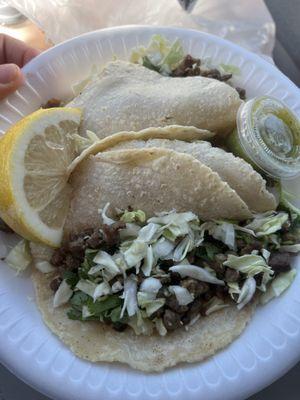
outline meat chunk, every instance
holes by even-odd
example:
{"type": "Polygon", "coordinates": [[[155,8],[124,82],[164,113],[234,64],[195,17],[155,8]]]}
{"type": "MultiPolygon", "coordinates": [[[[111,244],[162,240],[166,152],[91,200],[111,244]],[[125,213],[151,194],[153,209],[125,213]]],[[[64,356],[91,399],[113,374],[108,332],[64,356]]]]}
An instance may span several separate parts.
{"type": "Polygon", "coordinates": [[[103,242],[103,238],[99,230],[97,230],[93,232],[89,239],[87,239],[86,244],[87,247],[92,249],[96,249],[100,248],[100,247],[103,242]]]}
{"type": "Polygon", "coordinates": [[[121,221],[119,221],[112,224],[113,225],[108,225],[104,224],[103,227],[103,239],[106,243],[108,247],[112,248],[118,245],[120,241],[119,229],[127,227],[125,223],[121,221]]]}
{"type": "Polygon", "coordinates": [[[65,266],[67,270],[72,270],[77,269],[79,268],[82,261],[83,261],[83,257],[82,259],[77,258],[77,257],[70,253],[68,253],[65,260],[65,266]]]}
{"type": "Polygon", "coordinates": [[[177,272],[173,272],[173,270],[170,274],[171,284],[174,285],[179,285],[181,281],[181,275],[177,272]]]}
{"type": "Polygon", "coordinates": [[[66,258],[67,252],[65,248],[63,247],[60,248],[55,250],[51,258],[50,263],[54,266],[58,267],[64,264],[66,258]]]}
{"type": "Polygon", "coordinates": [[[268,262],[269,266],[276,272],[274,273],[286,272],[290,270],[291,268],[290,264],[291,262],[291,257],[290,253],[287,253],[276,252],[272,253],[268,262]]]}
{"type": "Polygon", "coordinates": [[[195,300],[194,301],[194,302],[189,305],[189,311],[184,315],[182,319],[182,323],[185,325],[191,322],[191,320],[201,313],[203,305],[203,301],[199,298],[195,300]]]}
{"type": "Polygon", "coordinates": [[[182,314],[188,311],[188,306],[183,306],[179,305],[178,300],[177,302],[176,296],[172,294],[172,295],[166,298],[166,306],[174,311],[179,314],[182,314]]]}
{"type": "Polygon", "coordinates": [[[53,279],[50,283],[50,288],[55,292],[57,291],[62,281],[62,278],[61,277],[57,277],[53,279]]]}
{"type": "Polygon", "coordinates": [[[244,88],[236,87],[236,91],[237,91],[241,100],[245,100],[246,98],[246,90],[244,88]]]}
{"type": "Polygon", "coordinates": [[[186,278],[181,281],[181,286],[185,288],[195,297],[197,297],[205,293],[209,290],[209,286],[207,283],[195,280],[195,279],[190,278],[186,278]]]}
{"type": "Polygon", "coordinates": [[[172,331],[175,330],[181,326],[182,324],[181,325],[180,315],[168,309],[166,309],[164,314],[163,317],[163,322],[165,326],[168,331],[172,331]]]}
{"type": "Polygon", "coordinates": [[[231,268],[227,268],[225,272],[225,274],[224,278],[226,282],[237,282],[240,278],[240,273],[238,271],[231,268]]]}
{"type": "Polygon", "coordinates": [[[83,258],[84,256],[86,245],[84,239],[81,237],[80,237],[75,240],[68,243],[68,247],[67,245],[69,251],[74,257],[83,258]]]}

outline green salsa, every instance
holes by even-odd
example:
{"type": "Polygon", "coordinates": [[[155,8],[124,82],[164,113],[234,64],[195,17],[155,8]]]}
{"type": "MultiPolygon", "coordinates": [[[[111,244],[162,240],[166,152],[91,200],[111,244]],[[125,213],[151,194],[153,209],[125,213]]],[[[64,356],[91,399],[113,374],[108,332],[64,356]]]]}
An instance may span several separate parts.
{"type": "Polygon", "coordinates": [[[237,120],[237,127],[228,137],[227,144],[230,150],[250,163],[256,169],[276,179],[283,178],[290,178],[294,177],[300,173],[300,123],[298,117],[281,102],[271,97],[264,96],[257,97],[243,104],[238,111],[237,120]]]}

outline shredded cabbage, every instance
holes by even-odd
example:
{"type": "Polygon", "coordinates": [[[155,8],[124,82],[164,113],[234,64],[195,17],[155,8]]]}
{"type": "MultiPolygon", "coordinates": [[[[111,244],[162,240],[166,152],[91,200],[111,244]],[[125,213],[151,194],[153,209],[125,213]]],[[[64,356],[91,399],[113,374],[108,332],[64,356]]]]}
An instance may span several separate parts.
{"type": "Polygon", "coordinates": [[[144,307],[152,301],[155,300],[156,295],[155,293],[140,291],[138,292],[137,293],[137,302],[139,306],[139,307],[143,308],[144,307]]]}
{"type": "Polygon", "coordinates": [[[228,304],[224,303],[224,301],[219,298],[215,296],[207,303],[207,307],[205,313],[207,315],[209,315],[224,308],[229,306],[228,304]]]}
{"type": "Polygon", "coordinates": [[[117,275],[120,274],[120,270],[117,265],[115,261],[111,255],[104,251],[100,250],[96,255],[93,260],[96,265],[89,270],[88,274],[91,275],[97,274],[99,272],[104,270],[105,271],[107,276],[111,279],[117,275]]]}
{"type": "Polygon", "coordinates": [[[34,265],[40,272],[45,273],[49,273],[54,271],[56,269],[47,261],[37,261],[34,265]]]}
{"type": "Polygon", "coordinates": [[[137,239],[146,243],[152,243],[156,241],[161,234],[161,228],[159,224],[157,224],[149,222],[151,220],[148,220],[146,225],[140,229],[137,239]]]}
{"type": "Polygon", "coordinates": [[[178,272],[181,276],[182,277],[189,277],[205,282],[211,283],[213,284],[224,285],[223,281],[218,279],[211,273],[205,269],[198,266],[196,266],[188,264],[181,264],[170,267],[170,270],[174,272],[178,272]]]}
{"type": "Polygon", "coordinates": [[[202,224],[201,228],[207,230],[211,236],[227,245],[229,248],[234,250],[236,248],[235,239],[235,232],[234,225],[228,222],[218,221],[214,222],[207,222],[203,224],[202,224]]]}
{"type": "Polygon", "coordinates": [[[287,252],[296,253],[300,252],[300,242],[299,244],[289,245],[281,245],[279,249],[279,251],[283,252],[287,252]]]}
{"type": "Polygon", "coordinates": [[[291,284],[295,278],[296,274],[296,269],[289,270],[291,271],[281,273],[272,281],[266,292],[262,294],[260,298],[260,302],[261,304],[265,304],[269,302],[272,298],[280,296],[286,289],[288,289],[291,284]]]}
{"type": "Polygon", "coordinates": [[[82,279],[77,283],[76,288],[79,290],[93,298],[97,286],[95,283],[88,280],[84,280],[82,279]]]}
{"type": "Polygon", "coordinates": [[[172,44],[164,37],[157,34],[152,36],[151,40],[147,48],[141,46],[133,51],[132,52],[130,59],[131,62],[144,64],[150,68],[155,69],[161,73],[167,75],[171,73],[171,71],[175,69],[184,57],[184,53],[183,49],[179,40],[177,40],[172,44]],[[150,64],[148,66],[146,62],[150,64]]]}
{"type": "Polygon", "coordinates": [[[270,243],[274,244],[276,249],[279,249],[281,245],[281,243],[279,241],[278,235],[274,234],[272,234],[268,236],[268,239],[270,243]]]}
{"type": "Polygon", "coordinates": [[[141,210],[138,210],[134,211],[125,211],[121,217],[120,220],[126,223],[139,222],[144,223],[146,220],[146,214],[141,210]]]}
{"type": "Polygon", "coordinates": [[[155,325],[156,329],[158,332],[160,336],[165,336],[167,333],[167,329],[165,327],[161,318],[155,320],[155,325]]]}
{"type": "Polygon", "coordinates": [[[179,262],[186,258],[187,253],[191,251],[195,247],[194,242],[189,236],[187,236],[183,239],[182,239],[175,249],[172,257],[175,262],[179,262]]]}
{"type": "Polygon", "coordinates": [[[132,267],[137,267],[137,266],[147,255],[147,244],[144,242],[140,240],[134,240],[129,248],[123,253],[125,261],[129,268],[132,267]]]}
{"type": "Polygon", "coordinates": [[[152,300],[146,303],[144,303],[144,307],[146,312],[146,315],[149,317],[164,305],[166,300],[163,298],[157,298],[159,299],[152,300]]]}
{"type": "Polygon", "coordinates": [[[180,41],[177,39],[171,46],[169,50],[165,55],[161,62],[160,63],[160,73],[167,75],[168,75],[178,66],[182,59],[183,59],[184,55],[183,49],[180,41]]]}
{"type": "Polygon", "coordinates": [[[177,301],[180,306],[184,306],[191,303],[194,299],[193,295],[185,288],[177,285],[170,285],[169,288],[170,292],[175,294],[177,301]]]}
{"type": "Polygon", "coordinates": [[[117,281],[112,285],[111,289],[112,291],[112,293],[116,293],[122,290],[123,288],[123,286],[121,282],[117,281]]]}
{"type": "Polygon", "coordinates": [[[170,241],[163,237],[161,237],[158,241],[154,243],[152,247],[153,249],[153,255],[156,262],[159,259],[163,260],[166,259],[172,259],[173,257],[172,253],[174,249],[175,245],[175,243],[170,241]]]}
{"type": "Polygon", "coordinates": [[[177,237],[186,235],[190,233],[191,229],[199,229],[199,219],[194,213],[190,212],[176,213],[176,211],[171,212],[162,214],[156,216],[149,219],[148,222],[157,224],[164,229],[164,235],[166,235],[168,239],[174,241],[177,237]]]}
{"type": "Polygon", "coordinates": [[[82,311],[82,318],[85,319],[93,315],[94,314],[90,311],[88,306],[84,305],[83,304],[82,311]]]}
{"type": "Polygon", "coordinates": [[[240,75],[241,73],[241,72],[240,68],[234,65],[228,64],[224,64],[222,63],[218,65],[218,67],[219,71],[223,74],[230,74],[228,73],[235,75],[240,75]]]}
{"type": "Polygon", "coordinates": [[[248,277],[245,281],[242,287],[237,301],[238,305],[237,307],[240,311],[244,306],[250,302],[254,295],[256,290],[256,282],[254,278],[252,277],[248,277]]]}
{"type": "Polygon", "coordinates": [[[111,225],[116,222],[116,221],[110,218],[106,215],[107,211],[110,206],[110,203],[107,203],[104,207],[104,208],[99,210],[99,211],[101,215],[103,224],[110,225],[111,225]]]}
{"type": "Polygon", "coordinates": [[[298,217],[300,217],[300,209],[293,204],[292,201],[295,201],[296,199],[294,195],[284,190],[283,189],[281,185],[282,184],[279,184],[280,200],[280,204],[288,210],[289,210],[291,214],[295,214],[298,217]]]}
{"type": "Polygon", "coordinates": [[[271,253],[271,252],[264,248],[261,250],[262,255],[266,261],[267,263],[270,257],[271,253]]]}
{"type": "Polygon", "coordinates": [[[233,300],[236,300],[236,296],[239,296],[241,290],[239,286],[238,282],[228,282],[227,281],[228,291],[230,295],[233,300]]]}
{"type": "Polygon", "coordinates": [[[140,290],[145,292],[152,293],[156,295],[159,290],[162,286],[162,285],[159,279],[151,277],[150,277],[148,278],[147,278],[142,282],[140,286],[140,290]]]}
{"type": "Polygon", "coordinates": [[[120,229],[119,234],[120,232],[120,237],[121,241],[124,241],[130,238],[134,238],[137,237],[141,228],[138,224],[132,223],[126,223],[126,227],[122,229],[120,229]]]}
{"type": "Polygon", "coordinates": [[[141,269],[145,276],[150,276],[152,269],[154,265],[154,260],[153,249],[151,245],[150,244],[147,248],[146,259],[145,257],[143,265],[141,269]]]}
{"type": "MultiPolygon", "coordinates": [[[[125,262],[129,268],[135,266],[138,271],[143,260],[142,270],[146,276],[150,276],[152,269],[158,260],[172,259],[177,262],[182,261],[186,256],[186,254],[202,242],[204,234],[199,227],[199,221],[196,215],[191,212],[180,213],[172,212],[157,214],[158,215],[147,220],[147,224],[141,228],[134,225],[134,230],[138,232],[137,238],[131,241],[122,242],[121,251],[124,256],[125,262]],[[179,244],[175,244],[175,240],[180,236],[186,236],[179,244]]],[[[132,214],[124,214],[126,221],[136,219],[136,215],[133,211],[132,214]],[[128,219],[126,215],[129,215],[128,219]]],[[[127,222],[125,232],[130,223],[127,222]]],[[[128,233],[122,235],[128,236],[128,233]]],[[[97,271],[96,267],[93,271],[97,271]]]]}
{"type": "Polygon", "coordinates": [[[266,291],[266,284],[271,280],[274,273],[270,267],[266,263],[265,259],[258,255],[250,254],[252,255],[244,255],[239,257],[233,255],[229,255],[227,260],[222,264],[234,269],[247,275],[247,277],[253,277],[258,274],[263,273],[262,284],[257,288],[262,291],[266,291]]]}
{"type": "Polygon", "coordinates": [[[151,321],[144,317],[142,311],[138,309],[136,314],[129,318],[128,324],[134,331],[136,335],[140,335],[141,334],[150,336],[152,334],[153,330],[153,325],[151,321]]]}
{"type": "Polygon", "coordinates": [[[14,246],[10,251],[6,257],[5,260],[9,267],[10,267],[15,270],[19,273],[26,270],[28,268],[32,261],[28,241],[27,241],[23,239],[14,246]]]}
{"type": "Polygon", "coordinates": [[[155,278],[151,277],[144,280],[140,286],[140,290],[137,294],[137,299],[139,307],[145,308],[146,313],[147,317],[151,315],[165,304],[165,299],[159,298],[161,299],[156,299],[157,293],[162,286],[161,282],[155,278]]]}
{"type": "Polygon", "coordinates": [[[111,289],[110,285],[106,282],[101,282],[103,283],[98,284],[95,289],[92,298],[93,296],[93,300],[95,301],[99,298],[106,295],[110,294],[112,290],[111,289]]]}
{"type": "Polygon", "coordinates": [[[125,311],[127,311],[129,317],[130,317],[137,313],[138,309],[137,300],[137,283],[134,275],[132,274],[124,280],[124,292],[122,296],[124,300],[123,306],[121,312],[121,319],[124,315],[125,311]]]}
{"type": "Polygon", "coordinates": [[[65,304],[69,301],[73,294],[73,291],[66,281],[67,280],[63,280],[55,294],[53,300],[53,307],[55,308],[59,307],[64,304],[65,304]]]}
{"type": "Polygon", "coordinates": [[[282,228],[282,226],[289,218],[288,213],[284,212],[275,213],[270,211],[260,214],[256,214],[251,222],[245,227],[254,231],[257,237],[269,235],[276,232],[282,228]]]}

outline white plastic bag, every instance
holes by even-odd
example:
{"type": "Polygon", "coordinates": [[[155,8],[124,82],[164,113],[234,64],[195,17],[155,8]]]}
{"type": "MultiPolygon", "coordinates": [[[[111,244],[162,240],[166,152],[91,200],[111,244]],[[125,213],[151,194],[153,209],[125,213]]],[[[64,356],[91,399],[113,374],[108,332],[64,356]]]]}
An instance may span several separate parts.
{"type": "Polygon", "coordinates": [[[275,26],[270,14],[262,0],[199,0],[195,1],[189,12],[185,11],[180,4],[183,0],[90,0],[10,0],[9,3],[20,10],[24,14],[38,24],[45,32],[47,36],[53,43],[57,43],[85,32],[106,27],[121,25],[135,24],[173,26],[197,29],[215,34],[235,42],[255,52],[271,55],[274,44],[275,26]]]}

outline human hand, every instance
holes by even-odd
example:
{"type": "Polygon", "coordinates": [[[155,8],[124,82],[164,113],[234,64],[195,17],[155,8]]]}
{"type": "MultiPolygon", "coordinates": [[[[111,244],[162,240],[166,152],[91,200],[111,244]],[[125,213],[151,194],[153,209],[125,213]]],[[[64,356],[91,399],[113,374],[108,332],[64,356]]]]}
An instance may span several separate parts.
{"type": "Polygon", "coordinates": [[[24,78],[20,68],[22,67],[33,58],[41,52],[36,49],[32,48],[28,46],[23,42],[7,35],[0,34],[0,100],[4,98],[14,91],[24,82],[24,78]]]}

